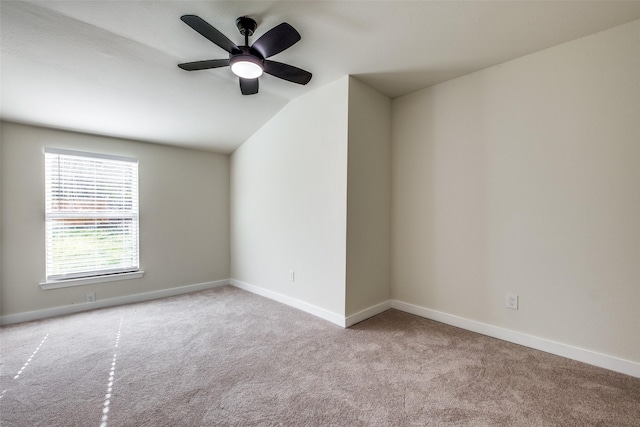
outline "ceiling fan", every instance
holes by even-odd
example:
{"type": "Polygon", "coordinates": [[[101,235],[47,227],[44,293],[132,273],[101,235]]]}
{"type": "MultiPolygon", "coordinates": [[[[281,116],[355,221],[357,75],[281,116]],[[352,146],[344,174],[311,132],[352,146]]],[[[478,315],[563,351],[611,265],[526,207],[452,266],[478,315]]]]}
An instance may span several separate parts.
{"type": "Polygon", "coordinates": [[[178,64],[180,68],[189,71],[209,69],[230,66],[232,72],[239,77],[240,88],[243,95],[250,95],[258,93],[259,84],[258,79],[264,72],[287,81],[304,85],[310,81],[312,74],[302,69],[286,64],[266,59],[287,49],[300,40],[301,36],[289,23],[281,23],[264,34],[250,46],[248,40],[253,34],[257,27],[256,21],[246,16],[236,19],[236,26],[245,39],[245,46],[238,46],[223,34],[201,18],[195,15],[184,15],[180,19],[203,36],[229,53],[229,58],[198,61],[178,64]]]}

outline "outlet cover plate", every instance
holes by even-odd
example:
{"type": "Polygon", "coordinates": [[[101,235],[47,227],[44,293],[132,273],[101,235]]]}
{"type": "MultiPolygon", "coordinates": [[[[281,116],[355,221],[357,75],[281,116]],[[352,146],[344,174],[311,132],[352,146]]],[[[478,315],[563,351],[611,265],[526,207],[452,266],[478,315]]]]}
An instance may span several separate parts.
{"type": "Polygon", "coordinates": [[[506,300],[506,306],[509,310],[510,309],[518,310],[519,306],[519,297],[517,294],[507,293],[506,300]]]}

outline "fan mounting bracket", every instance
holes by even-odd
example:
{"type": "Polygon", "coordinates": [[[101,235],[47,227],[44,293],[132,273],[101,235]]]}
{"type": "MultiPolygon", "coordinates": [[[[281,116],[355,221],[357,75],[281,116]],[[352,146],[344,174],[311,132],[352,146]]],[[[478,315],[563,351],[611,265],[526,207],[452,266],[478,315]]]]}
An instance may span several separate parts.
{"type": "Polygon", "coordinates": [[[243,36],[248,37],[252,36],[255,31],[257,27],[256,21],[249,17],[245,16],[236,19],[236,25],[239,31],[243,36]]]}

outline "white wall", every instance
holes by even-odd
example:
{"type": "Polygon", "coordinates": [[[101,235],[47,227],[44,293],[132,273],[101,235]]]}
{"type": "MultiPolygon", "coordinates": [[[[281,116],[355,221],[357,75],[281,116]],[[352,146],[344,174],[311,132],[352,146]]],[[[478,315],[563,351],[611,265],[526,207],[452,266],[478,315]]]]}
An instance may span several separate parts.
{"type": "Polygon", "coordinates": [[[395,99],[392,106],[392,293],[397,300],[637,362],[640,362],[640,131],[640,20],[395,99]],[[506,292],[520,294],[520,311],[505,309],[506,292]]]}
{"type": "Polygon", "coordinates": [[[347,231],[346,312],[348,316],[390,300],[390,294],[391,200],[391,172],[390,168],[391,142],[391,100],[374,89],[351,77],[349,81],[348,132],[347,231]]]}
{"type": "Polygon", "coordinates": [[[229,156],[205,152],[103,137],[45,129],[3,122],[1,130],[2,250],[1,288],[2,292],[1,310],[2,316],[70,305],[84,302],[86,293],[95,292],[98,300],[133,295],[229,278],[229,156]],[[144,278],[42,291],[37,283],[45,280],[44,249],[44,155],[42,149],[47,146],[135,157],[139,159],[140,227],[140,265],[146,273],[144,278]]]}
{"type": "Polygon", "coordinates": [[[345,315],[345,263],[347,168],[347,122],[348,76],[299,98],[289,103],[271,120],[231,155],[231,275],[235,280],[304,302],[337,315],[345,315]],[[295,283],[289,283],[289,270],[295,270],[295,283]]]}

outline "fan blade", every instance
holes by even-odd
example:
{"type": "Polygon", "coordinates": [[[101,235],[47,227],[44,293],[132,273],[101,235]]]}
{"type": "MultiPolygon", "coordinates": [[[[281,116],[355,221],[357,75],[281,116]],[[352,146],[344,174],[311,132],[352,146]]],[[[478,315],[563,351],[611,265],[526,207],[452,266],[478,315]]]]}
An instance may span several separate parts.
{"type": "Polygon", "coordinates": [[[178,68],[179,67],[184,70],[191,71],[209,69],[223,67],[229,65],[229,59],[216,59],[214,60],[207,60],[178,64],[178,68]]]}
{"type": "Polygon", "coordinates": [[[301,39],[300,35],[292,26],[287,23],[282,23],[267,32],[258,39],[252,46],[255,49],[265,58],[275,55],[290,47],[301,39]]]}
{"type": "Polygon", "coordinates": [[[250,95],[258,93],[259,83],[258,78],[253,79],[249,79],[239,78],[241,91],[243,95],[250,95]]]}
{"type": "Polygon", "coordinates": [[[180,19],[196,31],[209,40],[223,49],[230,53],[240,53],[240,48],[230,40],[223,34],[201,18],[195,15],[184,15],[180,19]]]}
{"type": "Polygon", "coordinates": [[[264,70],[265,72],[274,76],[285,80],[303,85],[305,85],[312,79],[312,74],[302,69],[286,64],[269,60],[264,60],[264,70]]]}

